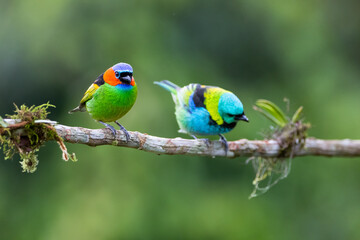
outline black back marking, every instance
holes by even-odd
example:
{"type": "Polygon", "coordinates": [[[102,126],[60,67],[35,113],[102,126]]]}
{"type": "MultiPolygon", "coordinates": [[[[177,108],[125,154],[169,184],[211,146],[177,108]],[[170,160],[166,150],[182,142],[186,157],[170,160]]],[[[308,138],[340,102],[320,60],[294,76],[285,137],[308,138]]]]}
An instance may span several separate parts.
{"type": "Polygon", "coordinates": [[[94,84],[97,84],[99,86],[103,85],[105,82],[103,78],[103,74],[101,74],[101,76],[100,74],[96,80],[95,80],[94,84]]]}
{"type": "Polygon", "coordinates": [[[204,104],[204,92],[206,91],[206,87],[201,87],[201,86],[199,83],[196,87],[196,88],[193,94],[193,101],[196,107],[201,107],[206,108],[204,104]]]}

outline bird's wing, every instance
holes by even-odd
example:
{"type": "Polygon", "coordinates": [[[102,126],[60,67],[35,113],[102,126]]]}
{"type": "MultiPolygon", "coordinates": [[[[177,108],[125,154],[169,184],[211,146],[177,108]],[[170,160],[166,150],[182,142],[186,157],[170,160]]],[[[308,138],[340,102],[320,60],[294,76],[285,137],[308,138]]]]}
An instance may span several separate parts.
{"type": "Polygon", "coordinates": [[[86,102],[91,99],[96,91],[99,87],[97,84],[93,83],[87,90],[84,95],[80,102],[80,104],[82,104],[86,102]]]}
{"type": "Polygon", "coordinates": [[[211,118],[216,124],[220,125],[224,123],[224,121],[221,116],[218,110],[218,105],[221,95],[227,91],[221,88],[212,86],[208,86],[197,84],[191,84],[181,89],[180,89],[177,95],[179,104],[183,104],[182,106],[190,113],[197,108],[202,108],[208,112],[211,118]]]}
{"type": "Polygon", "coordinates": [[[81,105],[85,103],[92,98],[94,94],[100,86],[104,84],[105,83],[103,79],[103,74],[101,74],[89,88],[88,88],[80,102],[80,106],[81,105]]]}
{"type": "Polygon", "coordinates": [[[188,111],[190,112],[197,106],[198,100],[195,104],[193,100],[194,96],[194,93],[197,97],[196,90],[202,85],[198,84],[190,84],[178,90],[177,96],[176,94],[177,103],[188,111]]]}
{"type": "Polygon", "coordinates": [[[187,111],[191,113],[196,108],[202,108],[208,112],[211,118],[216,124],[220,125],[224,122],[218,110],[218,106],[219,100],[221,96],[226,90],[218,87],[208,86],[197,84],[191,84],[187,86],[180,89],[177,95],[178,99],[178,104],[182,104],[182,105],[187,111]]]}
{"type": "Polygon", "coordinates": [[[197,84],[193,86],[189,85],[189,90],[191,93],[188,99],[187,99],[189,111],[191,112],[193,108],[204,108],[209,114],[211,118],[214,122],[219,125],[223,124],[223,120],[218,110],[218,105],[221,95],[227,91],[218,87],[208,86],[197,84]]]}
{"type": "Polygon", "coordinates": [[[193,105],[193,107],[201,107],[206,108],[205,104],[204,103],[205,99],[205,95],[204,95],[208,88],[207,86],[198,84],[195,87],[193,92],[189,100],[189,104],[193,105]]]}

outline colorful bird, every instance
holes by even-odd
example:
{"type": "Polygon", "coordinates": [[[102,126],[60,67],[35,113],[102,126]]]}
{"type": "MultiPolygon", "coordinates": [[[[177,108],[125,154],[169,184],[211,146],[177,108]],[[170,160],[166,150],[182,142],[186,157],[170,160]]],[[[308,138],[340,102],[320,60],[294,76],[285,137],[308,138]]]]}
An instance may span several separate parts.
{"type": "Polygon", "coordinates": [[[115,122],[126,135],[126,140],[128,141],[130,137],[128,132],[121,124],[116,121],[126,114],[131,109],[135,102],[137,95],[137,87],[133,75],[133,69],[128,63],[118,63],[108,69],[96,79],[94,83],[88,88],[80,102],[80,105],[69,112],[70,113],[80,111],[82,112],[87,111],[91,117],[111,130],[115,137],[117,131],[110,125],[105,122],[115,122]]]}
{"type": "MultiPolygon", "coordinates": [[[[218,87],[201,85],[199,84],[191,84],[181,88],[170,81],[165,80],[163,81],[154,83],[162,87],[171,93],[172,96],[175,103],[175,113],[178,124],[180,128],[179,133],[186,133],[197,139],[195,135],[219,135],[221,140],[225,146],[225,153],[228,149],[228,145],[226,139],[222,134],[231,131],[236,125],[239,120],[249,122],[248,118],[245,116],[242,102],[231,92],[218,87]]],[[[204,139],[208,145],[208,139],[204,139]]]]}

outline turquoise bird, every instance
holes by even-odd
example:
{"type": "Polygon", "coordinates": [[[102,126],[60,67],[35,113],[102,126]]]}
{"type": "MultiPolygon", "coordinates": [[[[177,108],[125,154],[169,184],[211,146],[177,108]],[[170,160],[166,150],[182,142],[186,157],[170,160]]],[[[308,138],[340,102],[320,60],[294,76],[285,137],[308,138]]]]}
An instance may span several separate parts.
{"type": "Polygon", "coordinates": [[[79,106],[68,112],[71,113],[79,111],[83,112],[87,111],[91,117],[111,130],[114,136],[116,135],[116,131],[113,126],[106,123],[109,122],[115,122],[125,134],[127,142],[130,137],[127,131],[117,120],[124,116],[133,106],[137,97],[137,86],[134,79],[132,67],[126,63],[118,63],[108,69],[96,79],[92,85],[88,88],[80,102],[79,106]]]}
{"type": "MultiPolygon", "coordinates": [[[[225,153],[228,149],[228,145],[226,139],[222,134],[226,133],[232,130],[240,120],[249,122],[248,118],[245,116],[242,102],[231,92],[218,87],[201,85],[199,84],[190,84],[181,88],[170,81],[165,80],[163,81],[154,83],[162,87],[171,93],[172,96],[175,103],[175,113],[178,124],[180,128],[179,133],[186,133],[197,139],[195,135],[219,135],[221,140],[225,146],[225,153]]],[[[207,145],[209,140],[205,139],[207,145]]]]}

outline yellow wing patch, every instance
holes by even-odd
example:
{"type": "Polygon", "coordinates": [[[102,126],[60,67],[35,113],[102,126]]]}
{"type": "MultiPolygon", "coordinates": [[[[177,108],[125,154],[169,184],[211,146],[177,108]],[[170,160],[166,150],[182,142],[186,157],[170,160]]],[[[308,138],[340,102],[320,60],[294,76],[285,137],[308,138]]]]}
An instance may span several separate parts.
{"type": "Polygon", "coordinates": [[[215,88],[208,88],[204,93],[204,104],[209,112],[212,119],[219,125],[223,124],[224,122],[218,110],[218,104],[221,96],[224,92],[228,92],[226,90],[219,88],[213,87],[215,88]]]}
{"type": "Polygon", "coordinates": [[[87,90],[84,95],[80,102],[80,104],[84,103],[89,100],[93,97],[93,95],[99,87],[97,84],[93,83],[87,90]]]}

